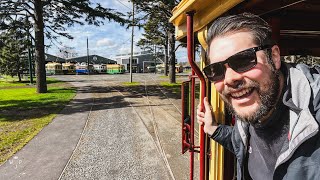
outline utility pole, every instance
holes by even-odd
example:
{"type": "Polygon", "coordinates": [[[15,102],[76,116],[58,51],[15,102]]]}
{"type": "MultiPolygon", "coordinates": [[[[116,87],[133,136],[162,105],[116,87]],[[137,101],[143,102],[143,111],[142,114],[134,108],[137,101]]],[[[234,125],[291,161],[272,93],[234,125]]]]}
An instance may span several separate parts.
{"type": "Polygon", "coordinates": [[[88,41],[88,36],[87,38],[87,68],[88,76],[90,74],[89,65],[90,64],[89,59],[89,54],[88,41]]]}
{"type": "Polygon", "coordinates": [[[134,24],[135,26],[134,17],[134,3],[132,0],[132,30],[131,45],[131,51],[130,66],[130,83],[132,83],[132,70],[133,54],[133,45],[134,29],[134,24]]]}

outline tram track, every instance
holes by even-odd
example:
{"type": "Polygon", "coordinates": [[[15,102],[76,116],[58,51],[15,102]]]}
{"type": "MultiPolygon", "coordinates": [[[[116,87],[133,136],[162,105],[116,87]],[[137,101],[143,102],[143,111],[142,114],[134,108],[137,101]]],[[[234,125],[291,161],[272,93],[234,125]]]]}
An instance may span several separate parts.
{"type": "MultiPolygon", "coordinates": [[[[166,97],[171,103],[179,112],[182,117],[182,113],[180,109],[172,102],[171,98],[168,97],[166,93],[165,93],[161,87],[156,81],[154,78],[155,77],[150,76],[151,79],[153,80],[160,90],[166,97]]],[[[196,138],[198,139],[199,137],[199,132],[196,127],[194,130],[196,138]]],[[[181,121],[178,122],[181,124],[181,121]]]]}
{"type": "MultiPolygon", "coordinates": [[[[129,157],[129,162],[139,165],[137,166],[132,166],[133,169],[140,166],[146,166],[144,163],[154,159],[149,167],[154,167],[153,162],[162,162],[161,167],[163,176],[156,175],[153,170],[143,174],[150,177],[167,177],[163,179],[186,179],[188,161],[186,155],[181,155],[177,147],[181,146],[181,142],[179,138],[181,133],[181,127],[179,106],[175,105],[175,99],[170,100],[170,94],[166,95],[166,89],[162,90],[161,87],[156,84],[155,80],[147,76],[139,77],[140,85],[131,87],[122,84],[122,79],[113,80],[113,76],[107,79],[107,75],[100,80],[94,80],[89,82],[83,87],[91,89],[82,93],[90,92],[94,98],[92,102],[89,114],[86,120],[90,119],[85,127],[79,140],[78,144],[61,174],[58,180],[77,176],[72,172],[77,172],[78,167],[82,167],[82,164],[88,164],[92,158],[100,156],[103,152],[104,157],[108,157],[118,162],[113,156],[105,153],[115,145],[113,142],[111,147],[103,145],[109,145],[112,140],[105,141],[105,135],[99,132],[109,132],[112,138],[130,139],[126,151],[119,150],[124,160],[129,157]],[[139,157],[142,157],[141,161],[131,161],[131,156],[124,156],[122,154],[126,154],[130,151],[139,157]],[[155,156],[146,158],[152,150],[155,156]],[[137,136],[126,136],[136,131],[137,136]],[[148,146],[133,146],[141,144],[141,142],[146,142],[142,144],[148,146]],[[112,127],[111,122],[118,128],[107,128],[112,127]],[[120,129],[117,127],[125,127],[129,129],[120,129]],[[104,115],[101,112],[112,112],[104,115]],[[118,117],[113,115],[119,113],[118,117]],[[106,117],[100,121],[101,117],[106,117]],[[126,121],[132,119],[130,123],[126,121]],[[87,161],[79,161],[84,159],[87,161]],[[125,114],[120,112],[126,112],[125,114]]],[[[110,167],[92,176],[98,176],[115,171],[115,167],[110,167]]],[[[119,173],[119,176],[124,177],[123,173],[119,173]]],[[[100,168],[100,165],[95,168],[100,168]]]]}
{"type": "MultiPolygon", "coordinates": [[[[100,106],[106,106],[103,104],[106,100],[102,99],[106,97],[106,92],[110,93],[114,93],[115,98],[113,102],[117,102],[116,98],[117,99],[122,96],[123,101],[128,102],[117,107],[125,107],[124,104],[126,104],[133,109],[133,113],[137,115],[138,119],[142,122],[142,125],[147,132],[145,135],[149,136],[149,139],[152,139],[151,144],[153,140],[155,149],[153,149],[161,155],[157,156],[164,161],[164,169],[167,169],[168,175],[171,179],[175,180],[176,179],[172,171],[161,142],[156,123],[154,120],[154,116],[152,108],[148,103],[148,108],[153,118],[152,127],[154,128],[150,131],[150,126],[147,124],[142,116],[138,111],[134,104],[129,98],[134,96],[128,96],[127,89],[123,91],[125,89],[119,89],[120,86],[110,86],[105,89],[101,89],[101,87],[98,82],[94,84],[96,89],[91,90],[92,97],[92,101],[90,104],[90,109],[87,116],[85,125],[79,139],[77,144],[74,149],[68,161],[59,176],[58,180],[66,179],[70,172],[70,167],[74,166],[75,159],[79,159],[79,152],[81,148],[82,150],[83,145],[88,137],[88,131],[92,131],[92,125],[95,124],[93,116],[91,117],[93,110],[97,117],[96,111],[104,108],[100,106]],[[115,94],[121,95],[119,97],[115,94]],[[88,123],[90,127],[87,127],[88,123]]],[[[113,96],[108,95],[109,98],[113,96]]],[[[116,84],[113,81],[112,84],[116,84]]],[[[141,97],[137,98],[141,99],[141,97]]],[[[142,98],[144,100],[146,98],[142,98]]]]}
{"type": "MultiPolygon", "coordinates": [[[[155,102],[155,100],[151,100],[148,95],[143,95],[142,93],[138,91],[132,90],[122,85],[115,84],[116,86],[120,86],[125,89],[127,90],[125,91],[132,92],[134,94],[139,95],[148,100],[149,106],[156,106],[164,111],[176,121],[181,127],[181,121],[177,119],[177,117],[173,115],[171,114],[173,113],[168,112],[168,110],[163,108],[160,103],[155,102]]],[[[156,85],[160,91],[166,98],[175,109],[179,112],[180,116],[182,115],[181,111],[171,100],[161,88],[153,78],[152,78],[155,83],[154,85],[156,85]]],[[[199,134],[198,130],[195,127],[194,133],[195,131],[195,138],[198,138],[199,134]]],[[[147,90],[147,86],[145,83],[145,93],[147,90]]],[[[142,81],[144,81],[143,79],[142,81]]]]}
{"type": "Polygon", "coordinates": [[[70,156],[68,160],[60,174],[58,180],[61,180],[62,179],[65,172],[67,168],[70,164],[75,155],[75,153],[78,149],[79,145],[80,147],[81,141],[84,138],[85,132],[87,129],[87,128],[89,121],[93,108],[95,105],[95,96],[93,95],[91,99],[92,101],[90,107],[90,109],[86,118],[84,127],[83,128],[77,143],[70,156]]]}
{"type": "MultiPolygon", "coordinates": [[[[137,115],[145,127],[148,132],[150,136],[153,140],[157,148],[158,152],[162,158],[165,164],[172,179],[175,180],[175,177],[169,163],[167,158],[165,152],[164,148],[162,146],[160,137],[158,133],[157,123],[155,121],[155,117],[152,108],[150,104],[148,104],[150,112],[152,116],[151,122],[152,120],[153,131],[150,131],[150,128],[143,119],[141,115],[139,114],[137,110],[132,104],[130,101],[126,101],[130,104],[130,106],[134,111],[137,115]]],[[[113,87],[110,87],[124,97],[127,97],[122,92],[118,90],[113,87]]],[[[147,91],[146,92],[147,94],[147,91]]]]}
{"type": "MultiPolygon", "coordinates": [[[[153,76],[149,75],[148,79],[149,78],[150,80],[151,78],[154,83],[153,85],[157,86],[157,89],[160,90],[160,91],[172,105],[179,113],[181,118],[182,113],[181,111],[174,103],[171,99],[172,98],[168,97],[167,93],[165,93],[165,92],[154,78],[153,76]]],[[[165,111],[167,111],[158,104],[148,98],[149,101],[153,104],[157,106],[165,111]]],[[[175,116],[168,112],[167,113],[171,116],[181,125],[181,121],[180,119],[178,120],[175,116]]],[[[194,130],[195,134],[195,138],[198,138],[199,134],[199,132],[196,127],[194,130]]],[[[146,81],[146,77],[143,77],[145,78],[141,81],[146,81]]],[[[147,88],[146,82],[145,84],[145,88],[147,88]]],[[[140,92],[135,92],[138,93],[140,92]]]]}
{"type": "Polygon", "coordinates": [[[168,169],[172,178],[173,179],[175,180],[175,178],[172,170],[169,163],[168,159],[167,159],[165,151],[161,143],[161,141],[158,131],[157,123],[156,123],[154,114],[153,109],[153,108],[150,104],[150,100],[148,94],[147,86],[146,85],[146,80],[145,82],[145,89],[146,97],[147,97],[150,110],[151,113],[153,118],[152,121],[154,129],[155,134],[156,136],[159,149],[160,153],[163,158],[168,169]]]}
{"type": "MultiPolygon", "coordinates": [[[[150,77],[139,78],[138,80],[141,84],[143,83],[145,85],[138,87],[130,88],[131,87],[112,82],[109,82],[114,85],[109,87],[116,91],[123,96],[137,115],[145,127],[151,137],[157,148],[158,152],[162,158],[165,164],[172,179],[176,179],[174,171],[172,169],[165,151],[168,150],[167,139],[164,142],[161,138],[161,134],[159,132],[158,123],[160,116],[164,114],[168,117],[164,118],[166,119],[168,118],[173,120],[171,124],[175,122],[174,126],[179,128],[181,127],[181,123],[180,119],[181,115],[181,110],[174,103],[171,99],[160,86],[153,77],[149,76],[150,77]],[[146,118],[146,114],[143,114],[141,107],[134,104],[137,99],[143,103],[148,107],[150,116],[146,118]],[[173,106],[169,110],[162,107],[165,101],[170,103],[165,103],[165,107],[169,105],[173,106]],[[162,94],[163,98],[153,98],[155,93],[157,97],[162,94]],[[138,98],[132,101],[133,103],[126,97],[133,98],[138,98]],[[165,149],[162,143],[165,143],[166,148],[165,149]],[[178,114],[178,116],[173,114],[172,113],[178,114]],[[149,78],[151,82],[147,80],[149,78]],[[156,121],[156,116],[158,118],[156,121]],[[141,89],[135,89],[139,88],[141,89]]],[[[175,132],[182,132],[178,128],[175,132]]],[[[195,136],[198,136],[197,132],[195,136]]],[[[178,153],[175,148],[174,152],[175,151],[178,153]]],[[[172,128],[171,126],[167,128],[172,128]]],[[[196,133],[197,131],[195,128],[196,133]]],[[[165,117],[160,117],[161,118],[165,117]]]]}

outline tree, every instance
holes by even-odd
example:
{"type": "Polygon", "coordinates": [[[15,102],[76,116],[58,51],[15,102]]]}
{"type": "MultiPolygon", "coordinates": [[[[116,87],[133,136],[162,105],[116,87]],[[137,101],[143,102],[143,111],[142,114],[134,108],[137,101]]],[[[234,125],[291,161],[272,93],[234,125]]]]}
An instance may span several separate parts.
{"type": "Polygon", "coordinates": [[[123,18],[123,14],[116,12],[112,9],[102,7],[99,3],[95,4],[91,3],[90,0],[49,0],[45,1],[41,0],[1,0],[0,7],[0,23],[2,28],[9,29],[14,29],[18,27],[16,25],[22,22],[34,22],[33,25],[35,45],[35,54],[37,85],[37,93],[43,93],[47,92],[45,66],[44,43],[45,34],[47,38],[53,40],[57,38],[57,35],[64,36],[71,39],[72,37],[65,32],[66,28],[77,24],[84,25],[84,22],[98,26],[102,24],[105,19],[111,20],[123,24],[127,21],[123,18]]]}
{"type": "Polygon", "coordinates": [[[60,49],[60,51],[58,55],[59,57],[67,59],[68,58],[77,57],[78,55],[78,53],[76,52],[74,47],[64,46],[60,49]]]}
{"type": "Polygon", "coordinates": [[[155,47],[162,46],[164,50],[165,54],[164,62],[165,66],[165,68],[164,72],[167,77],[168,73],[167,75],[168,67],[167,69],[168,59],[168,35],[166,31],[166,27],[163,23],[167,21],[167,19],[162,17],[160,18],[155,18],[154,16],[150,16],[145,25],[143,26],[145,33],[142,34],[144,38],[141,38],[137,44],[139,45],[137,46],[142,46],[151,50],[155,47]]]}
{"type": "Polygon", "coordinates": [[[138,19],[140,21],[146,21],[146,27],[145,40],[149,40],[151,43],[160,44],[165,44],[166,53],[169,48],[169,59],[170,63],[169,72],[170,83],[176,83],[175,72],[175,65],[176,61],[175,54],[175,29],[173,25],[169,21],[169,19],[172,15],[172,9],[181,1],[169,0],[160,0],[156,1],[152,0],[133,0],[137,8],[138,12],[143,12],[145,15],[138,19]],[[151,27],[149,29],[147,25],[151,27]]]}
{"type": "Polygon", "coordinates": [[[22,29],[18,29],[15,31],[2,32],[0,36],[0,41],[2,42],[2,46],[0,48],[0,73],[3,74],[12,76],[17,75],[19,79],[19,83],[21,80],[21,71],[26,63],[22,61],[24,56],[25,58],[26,54],[27,44],[28,42],[25,35],[26,33],[22,31],[20,30],[22,29]]]}

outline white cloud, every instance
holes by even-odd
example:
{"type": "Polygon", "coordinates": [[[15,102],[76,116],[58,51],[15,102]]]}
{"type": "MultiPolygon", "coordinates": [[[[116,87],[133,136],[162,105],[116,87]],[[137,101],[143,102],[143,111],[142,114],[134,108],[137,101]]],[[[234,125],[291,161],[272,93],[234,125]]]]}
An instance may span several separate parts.
{"type": "Polygon", "coordinates": [[[106,38],[104,38],[99,40],[98,40],[96,44],[96,46],[100,47],[103,46],[115,46],[116,45],[115,42],[110,39],[106,38]]]}
{"type": "Polygon", "coordinates": [[[120,48],[119,51],[121,54],[126,53],[132,52],[131,51],[131,47],[129,46],[124,46],[120,48]]]}
{"type": "MultiPolygon", "coordinates": [[[[89,48],[90,54],[95,54],[100,55],[106,57],[110,57],[116,55],[116,54],[129,53],[131,52],[131,28],[127,29],[115,22],[106,20],[103,25],[99,26],[87,25],[79,26],[81,25],[76,25],[72,27],[67,27],[66,33],[68,33],[75,38],[72,40],[63,37],[59,37],[57,41],[62,42],[63,46],[74,47],[79,56],[85,56],[87,51],[86,39],[89,38],[89,48]]],[[[100,2],[102,6],[120,11],[126,14],[126,12],[131,10],[127,7],[132,7],[131,1],[125,0],[109,0],[105,1],[99,0],[94,0],[91,2],[95,3],[100,2]]],[[[46,39],[46,45],[53,45],[48,49],[47,53],[55,55],[59,53],[59,49],[61,46],[57,42],[55,46],[46,39]]],[[[134,45],[138,42],[142,35],[143,29],[135,28],[134,45]]],[[[142,51],[138,47],[134,47],[134,52],[142,51]]]]}

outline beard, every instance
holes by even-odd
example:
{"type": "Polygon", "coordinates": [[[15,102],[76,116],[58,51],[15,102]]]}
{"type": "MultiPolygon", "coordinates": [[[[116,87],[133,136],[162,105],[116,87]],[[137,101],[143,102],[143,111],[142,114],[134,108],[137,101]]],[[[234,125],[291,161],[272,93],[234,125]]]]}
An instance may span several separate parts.
{"type": "Polygon", "coordinates": [[[271,71],[270,82],[265,85],[270,88],[263,90],[260,85],[257,81],[250,80],[250,81],[246,83],[242,82],[239,84],[237,88],[233,88],[233,90],[235,90],[245,88],[254,88],[258,94],[261,102],[256,111],[248,115],[241,115],[236,112],[231,103],[230,94],[228,90],[226,92],[222,92],[220,95],[224,101],[226,105],[228,111],[238,119],[251,124],[255,124],[263,119],[273,110],[276,105],[278,99],[280,86],[280,75],[279,71],[274,69],[275,68],[271,68],[271,71]]]}

